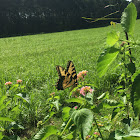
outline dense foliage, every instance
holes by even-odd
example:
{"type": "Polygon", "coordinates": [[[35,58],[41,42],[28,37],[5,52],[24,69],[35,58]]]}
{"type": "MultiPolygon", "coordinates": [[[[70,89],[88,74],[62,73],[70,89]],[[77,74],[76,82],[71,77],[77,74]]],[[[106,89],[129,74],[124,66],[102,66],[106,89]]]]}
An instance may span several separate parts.
{"type": "Polygon", "coordinates": [[[128,3],[124,0],[11,0],[0,0],[0,20],[1,18],[0,27],[0,37],[9,36],[28,34],[32,34],[44,32],[55,32],[60,31],[77,29],[95,27],[109,25],[110,21],[101,21],[97,23],[92,24],[84,20],[82,17],[89,17],[94,19],[105,16],[106,15],[116,11],[120,12],[110,17],[120,18],[121,13],[128,3]],[[106,8],[104,7],[107,6],[106,8]]]}

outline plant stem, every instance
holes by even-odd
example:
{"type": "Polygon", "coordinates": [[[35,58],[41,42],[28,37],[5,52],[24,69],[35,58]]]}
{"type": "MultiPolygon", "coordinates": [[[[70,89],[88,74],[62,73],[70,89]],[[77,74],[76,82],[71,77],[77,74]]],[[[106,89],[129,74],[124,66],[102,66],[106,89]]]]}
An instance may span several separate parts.
{"type": "Polygon", "coordinates": [[[62,136],[64,132],[67,128],[72,119],[70,118],[67,124],[62,132],[61,131],[60,138],[62,136]]]}
{"type": "MultiPolygon", "coordinates": [[[[128,119],[129,119],[129,102],[128,102],[128,98],[126,94],[126,98],[127,98],[127,106],[126,107],[127,107],[127,115],[128,115],[128,119]]],[[[127,75],[126,75],[126,67],[125,67],[125,89],[126,89],[126,78],[127,78],[127,75]]],[[[128,33],[127,32],[125,32],[125,35],[126,35],[126,40],[129,40],[129,38],[128,38],[128,33]]],[[[129,54],[130,54],[130,56],[131,56],[131,49],[129,48],[129,54]]],[[[130,63],[133,63],[131,57],[129,58],[130,59],[130,63]]],[[[124,48],[124,55],[125,55],[125,48],[124,48]]],[[[128,42],[128,45],[129,45],[129,42],[128,42]]],[[[125,46],[124,46],[125,47],[125,46]]],[[[124,56],[125,57],[125,56],[124,56]]],[[[125,58],[124,58],[125,59],[125,58]]]]}
{"type": "MultiPolygon", "coordinates": [[[[126,33],[125,31],[126,39],[127,40],[129,40],[128,35],[127,31],[126,33]]],[[[131,55],[132,53],[130,48],[129,47],[129,52],[130,56],[131,56],[131,55]]],[[[132,64],[132,60],[131,57],[130,57],[130,61],[132,64]]],[[[129,46],[129,41],[128,44],[129,46]]]]}
{"type": "Polygon", "coordinates": [[[103,137],[99,128],[96,121],[96,120],[94,116],[94,120],[98,130],[102,139],[103,140],[103,137]]]}
{"type": "Polygon", "coordinates": [[[126,81],[127,77],[126,68],[126,54],[125,56],[126,49],[124,44],[124,53],[123,51],[124,55],[124,63],[125,75],[124,88],[125,90],[126,88],[126,81]]]}
{"type": "MultiPolygon", "coordinates": [[[[67,124],[62,132],[61,131],[60,138],[62,136],[64,132],[67,128],[69,124],[70,122],[71,124],[72,119],[70,118],[67,124]]],[[[82,105],[78,108],[81,109],[82,105]]]]}

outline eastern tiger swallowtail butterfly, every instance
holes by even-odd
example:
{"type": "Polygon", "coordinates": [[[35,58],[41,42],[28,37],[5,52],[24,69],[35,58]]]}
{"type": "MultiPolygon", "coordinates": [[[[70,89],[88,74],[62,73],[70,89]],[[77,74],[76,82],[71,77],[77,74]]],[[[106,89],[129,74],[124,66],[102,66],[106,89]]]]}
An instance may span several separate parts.
{"type": "Polygon", "coordinates": [[[67,67],[66,71],[63,67],[59,66],[56,66],[56,69],[58,73],[59,77],[58,81],[56,85],[56,88],[59,90],[63,90],[71,86],[73,86],[73,87],[77,86],[77,76],[76,71],[74,65],[72,61],[68,61],[67,67]]]}

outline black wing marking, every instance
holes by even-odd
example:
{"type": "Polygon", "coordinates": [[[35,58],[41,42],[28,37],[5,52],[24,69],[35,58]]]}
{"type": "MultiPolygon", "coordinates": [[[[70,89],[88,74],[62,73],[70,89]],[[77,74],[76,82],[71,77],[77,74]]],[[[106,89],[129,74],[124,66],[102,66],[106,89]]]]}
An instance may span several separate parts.
{"type": "Polygon", "coordinates": [[[59,66],[56,66],[56,69],[58,73],[59,77],[59,79],[56,85],[56,88],[59,90],[64,90],[64,89],[69,87],[72,86],[77,86],[77,76],[76,71],[74,65],[72,61],[68,61],[67,68],[67,69],[66,71],[63,67],[59,66]]]}
{"type": "Polygon", "coordinates": [[[65,69],[64,68],[60,66],[56,66],[56,69],[58,73],[59,77],[59,79],[56,85],[56,88],[59,90],[63,90],[63,82],[65,78],[65,69]]]}

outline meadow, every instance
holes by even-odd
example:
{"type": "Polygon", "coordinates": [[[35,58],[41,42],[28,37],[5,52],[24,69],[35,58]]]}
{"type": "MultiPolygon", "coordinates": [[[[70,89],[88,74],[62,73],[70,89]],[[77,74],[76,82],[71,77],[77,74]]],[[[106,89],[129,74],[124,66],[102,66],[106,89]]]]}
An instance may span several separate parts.
{"type": "MultiPolygon", "coordinates": [[[[66,67],[67,61],[71,59],[74,63],[77,71],[78,72],[85,69],[89,71],[88,76],[88,80],[93,82],[96,75],[96,63],[99,55],[105,47],[106,38],[108,31],[116,30],[121,30],[121,26],[118,24],[115,28],[112,26],[90,29],[72,31],[68,31],[57,33],[44,34],[25,36],[18,37],[4,38],[0,39],[1,53],[0,59],[1,61],[0,68],[1,66],[2,84],[8,81],[14,81],[17,79],[21,79],[25,82],[29,82],[33,87],[41,88],[40,87],[45,84],[49,86],[50,92],[56,88],[52,86],[56,84],[57,74],[55,66],[60,65],[66,67]]],[[[137,39],[139,38],[140,30],[140,21],[137,20],[134,37],[137,39]]],[[[137,50],[133,53],[139,62],[140,57],[139,56],[139,49],[135,49],[137,50]]],[[[136,66],[139,67],[139,64],[136,66]]]]}
{"type": "MultiPolygon", "coordinates": [[[[113,90],[113,80],[117,80],[109,74],[114,73],[120,75],[122,71],[120,70],[115,71],[109,70],[107,74],[100,80],[97,74],[97,61],[100,54],[104,49],[108,47],[106,44],[106,39],[108,31],[122,31],[120,24],[116,24],[116,27],[112,26],[97,28],[79,30],[69,31],[55,33],[32,35],[16,37],[2,38],[0,40],[0,47],[1,51],[0,60],[0,73],[1,77],[0,82],[1,94],[4,94],[6,88],[5,83],[9,81],[16,85],[16,80],[20,79],[23,81],[22,84],[25,85],[24,91],[30,98],[30,107],[25,107],[25,110],[22,110],[18,116],[9,114],[7,115],[11,118],[15,118],[19,124],[24,124],[25,130],[26,132],[25,137],[31,137],[36,131],[36,127],[37,123],[41,120],[47,115],[48,107],[46,102],[49,97],[51,93],[55,92],[56,95],[61,93],[61,99],[66,98],[67,93],[69,90],[67,89],[63,91],[57,91],[55,85],[58,78],[58,74],[56,70],[56,65],[60,65],[66,68],[68,60],[72,60],[75,66],[77,73],[83,70],[87,70],[86,82],[91,84],[98,85],[99,90],[98,96],[107,89],[113,90]]],[[[136,68],[139,69],[140,67],[140,48],[135,48],[132,53],[136,59],[136,68]]],[[[140,34],[140,20],[137,20],[135,30],[134,38],[138,41],[140,34]]],[[[56,118],[55,122],[58,127],[61,119],[57,120],[56,118]]],[[[119,63],[119,58],[114,64],[114,65],[119,63]]],[[[123,35],[122,33],[122,38],[124,38],[123,35]]]]}

